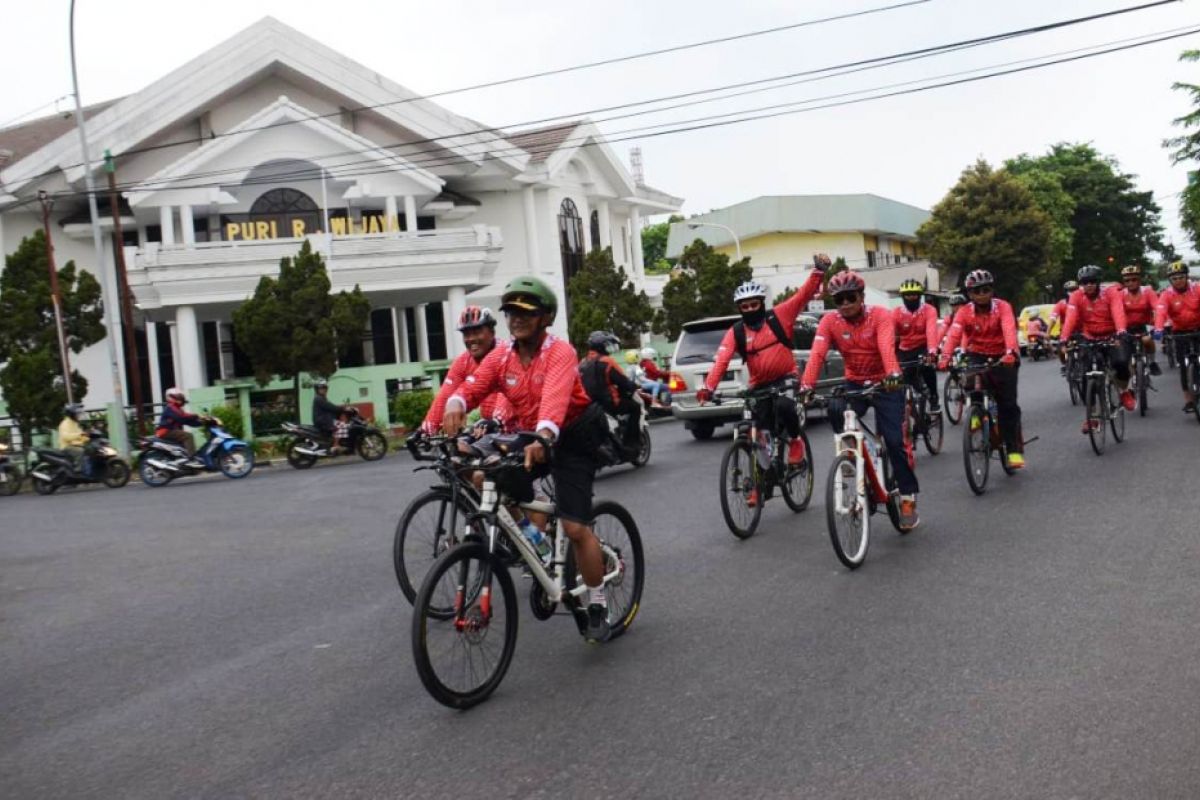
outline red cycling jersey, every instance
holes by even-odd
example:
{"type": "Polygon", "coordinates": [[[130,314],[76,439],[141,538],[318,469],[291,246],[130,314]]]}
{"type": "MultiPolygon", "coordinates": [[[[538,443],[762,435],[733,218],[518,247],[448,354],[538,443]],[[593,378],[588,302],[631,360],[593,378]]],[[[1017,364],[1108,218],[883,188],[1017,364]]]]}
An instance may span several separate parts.
{"type": "Polygon", "coordinates": [[[1055,320],[1065,321],[1068,306],[1068,302],[1065,298],[1055,303],[1050,316],[1050,322],[1052,326],[1055,320]]]}
{"type": "Polygon", "coordinates": [[[843,357],[846,380],[854,383],[879,382],[888,375],[901,373],[895,350],[895,327],[890,310],[880,306],[867,306],[856,320],[847,320],[838,312],[828,313],[822,318],[817,330],[801,384],[809,388],[815,385],[831,346],[837,349],[843,357]]]}
{"type": "MultiPolygon", "coordinates": [[[[798,373],[798,369],[791,349],[779,340],[765,321],[757,332],[746,326],[746,364],[749,371],[749,382],[751,387],[766,385],[786,376],[798,373]]],[[[791,330],[798,315],[821,289],[823,273],[813,270],[805,282],[791,297],[774,307],[773,311],[785,331],[791,330]]],[[[710,391],[715,391],[737,349],[732,326],[724,337],[717,351],[714,365],[706,377],[705,384],[710,391]]]]}
{"type": "Polygon", "coordinates": [[[1161,331],[1169,320],[1176,333],[1200,331],[1200,284],[1191,281],[1182,293],[1169,286],[1159,294],[1156,309],[1154,328],[1161,331]]]}
{"type": "Polygon", "coordinates": [[[1125,331],[1128,325],[1119,287],[1113,286],[1100,292],[1094,300],[1088,297],[1082,288],[1072,293],[1069,298],[1066,321],[1063,326],[1060,338],[1066,341],[1076,330],[1080,330],[1087,339],[1102,339],[1111,336],[1118,331],[1125,331]]]}
{"type": "Polygon", "coordinates": [[[660,369],[656,363],[651,359],[643,359],[639,364],[647,380],[655,381],[662,380],[666,381],[669,377],[667,372],[660,369]]]}
{"type": "Polygon", "coordinates": [[[1046,325],[1038,318],[1030,318],[1026,324],[1026,335],[1027,339],[1040,338],[1045,337],[1047,330],[1046,325]]]}
{"type": "Polygon", "coordinates": [[[1149,325],[1153,323],[1154,315],[1158,300],[1154,290],[1147,287],[1139,287],[1138,293],[1134,294],[1127,288],[1120,289],[1119,293],[1125,312],[1128,326],[1149,325]]]}
{"type": "Polygon", "coordinates": [[[469,410],[493,392],[500,392],[510,402],[517,429],[534,431],[546,428],[559,435],[562,428],[575,420],[587,407],[591,401],[584,388],[578,371],[575,349],[568,343],[547,332],[538,350],[528,365],[523,365],[514,341],[498,343],[452,396],[450,400],[469,410]]]}
{"type": "Polygon", "coordinates": [[[989,357],[1001,356],[1008,352],[1018,353],[1017,327],[1012,307],[1007,301],[993,299],[985,311],[979,312],[974,302],[962,306],[956,314],[947,337],[942,346],[942,355],[949,356],[962,343],[963,349],[968,352],[989,357]]]}
{"type": "Polygon", "coordinates": [[[938,319],[936,309],[926,303],[922,303],[916,311],[910,311],[903,305],[891,310],[899,349],[907,351],[922,349],[932,352],[936,351],[938,340],[938,319]]]}
{"type": "MultiPolygon", "coordinates": [[[[476,361],[468,351],[464,351],[453,361],[439,389],[421,426],[422,430],[431,433],[441,428],[446,403],[463,382],[477,370],[482,361],[476,361]]],[[[482,419],[494,419],[504,427],[512,416],[510,403],[502,394],[496,392],[487,396],[479,406],[482,419]]]]}

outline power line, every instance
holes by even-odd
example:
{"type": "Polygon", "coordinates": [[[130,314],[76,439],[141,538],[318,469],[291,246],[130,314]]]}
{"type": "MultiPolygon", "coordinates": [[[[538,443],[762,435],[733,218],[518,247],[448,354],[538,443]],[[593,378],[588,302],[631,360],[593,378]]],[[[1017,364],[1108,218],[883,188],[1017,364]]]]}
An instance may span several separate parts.
{"type": "MultiPolygon", "coordinates": [[[[431,153],[439,154],[429,163],[440,166],[458,159],[445,160],[443,146],[414,151],[409,148],[425,144],[432,144],[456,138],[493,134],[492,142],[503,142],[502,148],[484,154],[484,159],[519,155],[528,151],[514,145],[505,138],[506,130],[517,125],[530,125],[647,105],[654,103],[749,87],[753,88],[720,96],[592,120],[602,122],[655,113],[737,97],[889,66],[1102,19],[1144,10],[1176,0],[1160,0],[1154,2],[944,44],[759,79],[564,114],[527,122],[480,129],[467,133],[375,145],[370,147],[328,153],[314,157],[327,158],[343,155],[360,155],[393,147],[405,147],[404,154],[392,154],[418,166],[422,165],[413,157],[431,153]],[[776,82],[800,77],[783,84],[776,82]],[[778,83],[773,86],[763,86],[768,83],[778,83]]],[[[238,135],[264,129],[305,122],[320,117],[306,117],[299,120],[291,120],[253,127],[210,138],[238,135]]],[[[254,164],[192,174],[193,178],[233,174],[254,167],[254,164]]],[[[126,151],[122,157],[164,147],[163,145],[126,151]]],[[[330,165],[329,170],[350,166],[361,162],[347,162],[341,165],[330,165]]],[[[82,166],[81,162],[66,168],[82,166]]]]}
{"type": "Polygon", "coordinates": [[[24,113],[11,118],[6,121],[0,123],[0,130],[4,129],[21,120],[45,108],[52,106],[56,106],[61,101],[71,97],[71,94],[64,95],[30,110],[24,113]]]}

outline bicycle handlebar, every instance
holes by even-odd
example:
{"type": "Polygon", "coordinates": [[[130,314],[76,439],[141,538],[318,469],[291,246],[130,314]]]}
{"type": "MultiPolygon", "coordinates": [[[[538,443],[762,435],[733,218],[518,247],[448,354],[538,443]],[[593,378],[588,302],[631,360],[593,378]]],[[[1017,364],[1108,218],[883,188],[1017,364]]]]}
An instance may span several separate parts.
{"type": "MultiPolygon", "coordinates": [[[[768,397],[780,395],[798,388],[799,383],[796,378],[790,377],[763,387],[751,388],[740,390],[728,396],[732,399],[764,399],[768,397]]],[[[712,404],[721,405],[727,396],[720,392],[714,392],[712,396],[712,404]]]]}

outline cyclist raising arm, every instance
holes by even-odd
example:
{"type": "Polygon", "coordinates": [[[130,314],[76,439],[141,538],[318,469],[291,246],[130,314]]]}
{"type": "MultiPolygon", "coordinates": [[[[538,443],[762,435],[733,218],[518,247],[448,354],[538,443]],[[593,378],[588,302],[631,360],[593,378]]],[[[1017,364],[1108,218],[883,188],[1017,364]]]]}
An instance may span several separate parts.
{"type": "Polygon", "coordinates": [[[1012,307],[1008,302],[994,298],[994,278],[990,271],[979,269],[969,273],[965,281],[965,287],[971,302],[959,310],[943,345],[939,367],[945,369],[948,365],[952,354],[961,342],[969,364],[978,365],[997,358],[1006,369],[989,369],[985,377],[992,385],[997,404],[999,425],[1008,451],[1008,468],[1019,469],[1025,466],[1021,428],[1021,409],[1017,402],[1018,388],[1019,347],[1016,322],[1012,307]]]}
{"type": "MultiPolygon", "coordinates": [[[[1189,270],[1180,260],[1170,266],[1167,276],[1171,285],[1158,295],[1154,325],[1154,338],[1161,341],[1164,327],[1171,324],[1175,334],[1195,333],[1200,332],[1200,285],[1189,281],[1189,270]]],[[[1186,340],[1175,341],[1176,362],[1179,368],[1185,399],[1184,412],[1194,413],[1197,399],[1188,387],[1188,379],[1183,362],[1186,340]]]]}
{"type": "MultiPolygon", "coordinates": [[[[749,388],[758,389],[798,375],[798,369],[791,348],[791,333],[796,317],[819,292],[825,270],[831,263],[827,255],[818,255],[814,261],[815,265],[806,282],[787,299],[768,311],[765,306],[766,288],[753,279],[738,286],[733,297],[742,317],[725,335],[717,351],[715,362],[706,379],[705,384],[697,393],[696,398],[702,405],[710,400],[735,353],[741,355],[749,373],[749,388]]],[[[764,417],[772,413],[778,415],[789,435],[788,462],[793,465],[802,463],[804,458],[799,419],[794,400],[780,394],[773,410],[766,404],[761,405],[763,418],[757,422],[765,430],[771,430],[770,420],[764,417]]]]}
{"type": "MultiPolygon", "coordinates": [[[[1099,266],[1087,265],[1078,270],[1078,280],[1081,287],[1069,297],[1067,316],[1060,337],[1063,342],[1068,341],[1072,334],[1081,330],[1084,338],[1091,340],[1102,340],[1116,335],[1121,341],[1108,348],[1108,358],[1115,375],[1114,383],[1121,391],[1121,401],[1127,411],[1133,411],[1136,406],[1134,395],[1128,388],[1130,374],[1126,332],[1128,324],[1119,289],[1115,286],[1101,292],[1099,284],[1102,272],[1099,266]]],[[[1085,422],[1083,432],[1087,433],[1090,422],[1085,422]]]]}
{"type": "MultiPolygon", "coordinates": [[[[837,313],[826,314],[819,324],[801,383],[801,391],[808,393],[813,390],[832,345],[843,357],[847,389],[862,389],[866,384],[884,381],[892,388],[898,387],[902,379],[895,349],[895,326],[889,309],[865,304],[865,281],[851,270],[835,274],[829,281],[828,291],[837,307],[837,313]]],[[[919,525],[915,497],[919,490],[917,478],[909,461],[903,433],[904,394],[895,390],[874,395],[870,400],[853,400],[856,413],[863,415],[869,402],[874,406],[878,430],[885,441],[888,455],[901,495],[899,528],[908,532],[919,525]]],[[[829,420],[836,433],[841,433],[844,421],[843,410],[835,400],[829,407],[829,420]]]]}
{"type": "Polygon", "coordinates": [[[898,358],[900,362],[924,361],[923,366],[906,368],[905,377],[910,383],[914,382],[918,371],[928,390],[929,410],[935,414],[940,413],[936,372],[933,366],[936,356],[939,339],[937,330],[938,320],[936,309],[923,301],[924,286],[919,282],[911,279],[903,282],[898,289],[903,303],[892,311],[898,348],[898,358]]]}
{"type": "MultiPolygon", "coordinates": [[[[573,346],[547,332],[557,313],[558,301],[550,287],[534,276],[520,276],[508,282],[503,293],[501,310],[506,314],[512,339],[494,348],[447,402],[442,427],[448,435],[460,431],[466,413],[494,392],[501,392],[511,404],[516,428],[531,431],[553,442],[553,462],[550,469],[555,485],[557,511],[563,529],[572,543],[579,568],[589,592],[587,639],[604,642],[609,634],[607,603],[602,584],[604,572],[603,554],[592,529],[592,488],[597,465],[595,453],[608,434],[602,408],[592,403],[581,382],[573,346]]],[[[526,470],[545,463],[547,456],[541,441],[525,447],[526,470]]],[[[531,478],[509,492],[520,503],[534,498],[531,478]]]]}

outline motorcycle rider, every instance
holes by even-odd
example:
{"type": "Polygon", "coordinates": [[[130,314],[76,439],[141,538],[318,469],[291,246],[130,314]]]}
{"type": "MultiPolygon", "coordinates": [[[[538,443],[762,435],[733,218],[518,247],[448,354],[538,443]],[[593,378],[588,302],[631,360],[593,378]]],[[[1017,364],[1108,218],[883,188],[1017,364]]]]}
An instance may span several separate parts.
{"type": "MultiPolygon", "coordinates": [[[[476,370],[481,362],[493,349],[496,343],[495,328],[498,321],[488,307],[468,306],[460,313],[457,328],[462,335],[465,349],[452,363],[420,427],[421,432],[432,435],[441,427],[447,401],[476,370]]],[[[484,399],[480,406],[481,420],[495,420],[502,430],[511,416],[511,405],[502,393],[496,392],[484,399]]]]}
{"type": "Polygon", "coordinates": [[[1045,323],[1041,320],[1040,313],[1036,308],[1030,312],[1029,318],[1026,323],[1026,338],[1028,346],[1031,350],[1037,345],[1046,346],[1047,329],[1045,323]]]}
{"type": "Polygon", "coordinates": [[[91,459],[87,457],[86,448],[90,440],[79,424],[79,416],[82,411],[82,406],[72,403],[64,406],[63,411],[64,416],[57,429],[60,448],[72,459],[75,470],[85,477],[89,477],[91,470],[91,459]]]}
{"type": "Polygon", "coordinates": [[[643,347],[637,356],[641,359],[638,364],[644,377],[640,384],[642,389],[651,395],[651,397],[666,405],[670,403],[669,380],[669,373],[659,367],[656,361],[657,351],[650,347],[643,347]]]}
{"type": "Polygon", "coordinates": [[[312,406],[312,412],[313,424],[331,444],[327,453],[323,448],[316,453],[320,455],[337,455],[340,450],[336,443],[335,430],[338,418],[343,414],[353,415],[357,412],[352,406],[335,404],[327,398],[329,385],[327,379],[318,379],[312,384],[315,391],[312,406]]]}
{"type": "Polygon", "coordinates": [[[624,445],[631,448],[637,448],[640,433],[638,426],[639,422],[638,407],[632,398],[638,388],[624,373],[610,353],[619,346],[619,341],[614,334],[603,331],[592,331],[587,340],[588,352],[579,366],[580,376],[587,394],[608,413],[620,421],[621,438],[624,445]]]}
{"type": "Polygon", "coordinates": [[[157,438],[176,443],[185,449],[189,457],[188,466],[203,467],[203,462],[195,456],[195,444],[192,435],[184,429],[185,426],[202,427],[209,418],[204,416],[192,414],[184,410],[187,400],[183,391],[177,387],[171,387],[165,393],[166,401],[155,432],[157,438]]]}

